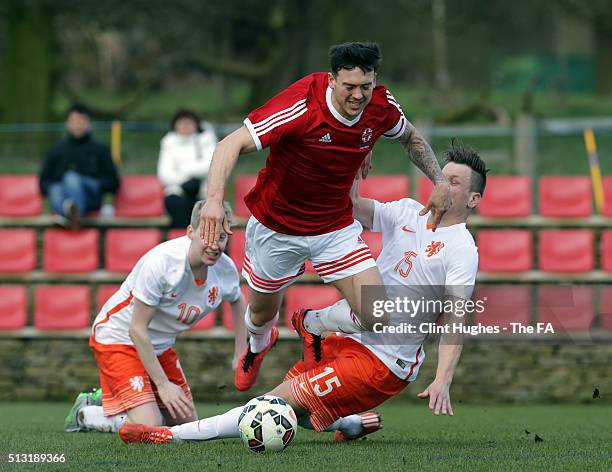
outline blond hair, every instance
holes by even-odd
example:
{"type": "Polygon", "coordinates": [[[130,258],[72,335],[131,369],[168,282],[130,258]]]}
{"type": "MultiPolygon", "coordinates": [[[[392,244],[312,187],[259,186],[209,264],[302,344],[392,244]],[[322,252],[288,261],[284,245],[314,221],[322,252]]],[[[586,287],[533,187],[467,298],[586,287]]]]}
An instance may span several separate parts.
{"type": "MultiPolygon", "coordinates": [[[[204,200],[198,200],[194,205],[191,216],[190,224],[194,230],[198,229],[200,222],[200,217],[201,211],[206,201],[204,200]]],[[[230,225],[230,227],[233,223],[233,213],[230,205],[227,201],[223,201],[223,205],[225,212],[225,217],[230,225]]]]}

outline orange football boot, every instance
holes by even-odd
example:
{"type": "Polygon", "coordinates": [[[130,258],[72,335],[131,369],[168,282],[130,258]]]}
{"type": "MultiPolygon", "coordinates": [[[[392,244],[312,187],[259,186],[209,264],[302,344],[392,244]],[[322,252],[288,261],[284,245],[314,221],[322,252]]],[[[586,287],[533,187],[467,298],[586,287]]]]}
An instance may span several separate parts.
{"type": "Polygon", "coordinates": [[[155,444],[159,444],[172,442],[173,438],[173,435],[170,429],[166,427],[157,427],[134,423],[124,423],[119,429],[118,433],[123,442],[127,444],[132,443],[155,444]]]}
{"type": "Polygon", "coordinates": [[[302,340],[303,348],[303,357],[306,370],[314,369],[320,362],[322,358],[322,348],[321,344],[322,340],[321,336],[310,333],[304,326],[304,319],[306,315],[310,310],[308,309],[299,309],[293,313],[291,321],[293,328],[302,340]]]}
{"type": "Polygon", "coordinates": [[[262,363],[265,356],[277,342],[279,334],[278,328],[272,327],[270,341],[265,349],[259,353],[253,353],[250,349],[250,343],[247,341],[247,346],[239,361],[235,371],[235,385],[238,391],[246,391],[252,387],[256,380],[262,363]]]}

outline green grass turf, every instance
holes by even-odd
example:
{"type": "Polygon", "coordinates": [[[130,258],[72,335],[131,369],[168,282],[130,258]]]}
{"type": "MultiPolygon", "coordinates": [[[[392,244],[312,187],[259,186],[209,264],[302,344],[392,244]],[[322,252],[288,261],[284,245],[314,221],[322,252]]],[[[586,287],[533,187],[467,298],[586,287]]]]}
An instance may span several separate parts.
{"type": "MultiPolygon", "coordinates": [[[[436,417],[424,406],[391,401],[379,408],[384,417],[384,429],[366,439],[347,444],[333,443],[331,434],[299,430],[294,443],[283,453],[262,455],[247,452],[238,439],[176,445],[123,445],[117,435],[94,433],[67,434],[62,431],[62,421],[70,405],[55,403],[1,403],[0,410],[3,427],[0,436],[0,469],[11,470],[37,469],[108,470],[112,469],[197,471],[212,470],[312,471],[327,470],[488,470],[609,470],[612,465],[612,431],[610,427],[612,406],[585,405],[509,406],[484,406],[456,404],[454,418],[436,417]],[[67,460],[63,465],[7,464],[8,452],[19,453],[64,453],[67,460]],[[537,433],[544,442],[534,442],[537,433]]],[[[202,405],[198,408],[200,415],[211,415],[223,411],[232,405],[202,405]]]]}

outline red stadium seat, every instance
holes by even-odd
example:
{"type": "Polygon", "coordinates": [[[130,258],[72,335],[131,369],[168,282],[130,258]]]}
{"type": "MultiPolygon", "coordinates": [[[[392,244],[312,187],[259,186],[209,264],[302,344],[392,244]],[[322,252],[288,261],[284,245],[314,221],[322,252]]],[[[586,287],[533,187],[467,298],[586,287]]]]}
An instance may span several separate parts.
{"type": "Polygon", "coordinates": [[[38,177],[34,175],[2,175],[0,178],[0,216],[36,216],[40,214],[43,208],[41,196],[38,183],[38,177]]]}
{"type": "Polygon", "coordinates": [[[90,291],[88,286],[80,285],[43,285],[36,287],[35,294],[34,327],[43,330],[66,330],[87,328],[90,324],[90,291]]]}
{"type": "Polygon", "coordinates": [[[606,230],[601,232],[601,269],[606,272],[612,272],[612,230],[606,230]]]}
{"type": "Polygon", "coordinates": [[[599,304],[601,313],[600,316],[601,324],[601,328],[608,331],[612,331],[612,286],[605,286],[601,287],[600,298],[600,304],[599,304]]]}
{"type": "Polygon", "coordinates": [[[477,235],[477,243],[479,254],[479,270],[487,272],[521,272],[531,270],[532,266],[532,236],[530,231],[526,230],[480,230],[477,235]]]}
{"type": "Polygon", "coordinates": [[[115,215],[121,217],[152,217],[164,215],[164,201],[163,188],[161,183],[155,175],[143,175],[141,176],[122,176],[120,187],[115,200],[115,215]]]}
{"type": "Polygon", "coordinates": [[[605,216],[612,217],[612,176],[606,176],[608,177],[603,177],[604,205],[602,214],[605,216]]]}
{"type": "Polygon", "coordinates": [[[212,312],[207,314],[207,315],[192,326],[191,330],[196,331],[200,331],[207,330],[213,328],[216,324],[216,320],[217,314],[216,312],[212,312]]]}
{"type": "Polygon", "coordinates": [[[430,179],[425,176],[420,176],[417,181],[416,196],[417,201],[423,205],[427,203],[429,196],[433,190],[434,186],[430,179]]]}
{"type": "Polygon", "coordinates": [[[361,236],[365,243],[369,246],[372,256],[376,259],[380,254],[382,250],[382,233],[378,232],[374,232],[366,230],[364,230],[361,235],[361,236]]]}
{"type": "Polygon", "coordinates": [[[481,324],[487,326],[499,326],[500,328],[507,327],[508,331],[501,330],[501,334],[512,334],[510,323],[520,323],[524,325],[531,325],[531,295],[529,286],[507,285],[478,285],[475,291],[474,298],[475,302],[481,301],[484,306],[484,310],[480,314],[477,310],[474,316],[474,324],[481,324]]]}
{"type": "Polygon", "coordinates": [[[301,308],[318,309],[327,307],[335,303],[342,298],[341,294],[335,287],[327,285],[293,285],[287,289],[285,299],[285,324],[289,329],[293,329],[291,323],[292,314],[297,310],[301,308]]]}
{"type": "Polygon", "coordinates": [[[372,175],[363,180],[359,180],[359,187],[360,195],[377,200],[381,202],[388,202],[410,197],[410,182],[408,176],[398,175],[372,175]]]}
{"type": "Polygon", "coordinates": [[[120,286],[119,284],[110,284],[106,285],[99,285],[97,289],[96,304],[96,313],[99,313],[101,309],[108,299],[113,295],[119,290],[120,286]]]}
{"type": "Polygon", "coordinates": [[[529,177],[523,176],[492,176],[488,177],[484,196],[477,209],[480,215],[488,217],[516,217],[529,216],[532,212],[532,204],[531,181],[529,177]]]}
{"type": "Polygon", "coordinates": [[[43,241],[43,271],[48,272],[66,273],[69,272],[90,272],[99,268],[99,232],[95,229],[85,229],[77,231],[70,231],[62,229],[49,229],[44,232],[43,241]]]}
{"type": "Polygon", "coordinates": [[[140,258],[149,250],[161,242],[161,234],[159,230],[155,229],[111,229],[106,232],[105,259],[105,268],[110,272],[129,272],[140,258]]]}
{"type": "Polygon", "coordinates": [[[233,212],[236,216],[242,218],[247,218],[252,215],[244,202],[244,198],[250,190],[254,187],[257,180],[257,175],[238,175],[235,180],[235,195],[233,212]]]}
{"type": "Polygon", "coordinates": [[[32,229],[0,229],[0,273],[11,273],[28,272],[34,270],[36,266],[36,232],[32,229]]]}
{"type": "Polygon", "coordinates": [[[245,230],[240,228],[233,229],[233,234],[229,237],[228,248],[229,255],[239,271],[240,273],[242,269],[245,251],[245,230]]]}
{"type": "Polygon", "coordinates": [[[27,290],[25,286],[21,285],[1,285],[0,290],[0,331],[17,330],[23,328],[27,322],[27,290]]]}
{"type": "MultiPolygon", "coordinates": [[[[223,327],[229,330],[233,330],[233,323],[231,311],[231,306],[229,302],[223,302],[222,319],[223,327]]],[[[246,303],[248,304],[248,286],[244,285],[241,285],[241,291],[246,303]]]]}
{"type": "Polygon", "coordinates": [[[170,240],[178,238],[186,235],[186,229],[173,228],[175,229],[170,229],[167,234],[166,240],[170,240]]]}
{"type": "Polygon", "coordinates": [[[593,300],[594,296],[593,287],[575,286],[542,286],[538,287],[538,302],[537,307],[539,316],[537,321],[541,323],[551,323],[556,334],[566,332],[590,331],[593,319],[593,300]]]}
{"type": "Polygon", "coordinates": [[[585,217],[592,215],[592,194],[591,185],[589,177],[583,176],[544,176],[539,178],[539,212],[542,216],[553,217],[585,217]]]}
{"type": "Polygon", "coordinates": [[[546,272],[574,273],[579,272],[588,272],[593,270],[594,266],[594,236],[592,230],[542,230],[539,234],[539,244],[538,248],[539,260],[539,269],[546,272]]]}

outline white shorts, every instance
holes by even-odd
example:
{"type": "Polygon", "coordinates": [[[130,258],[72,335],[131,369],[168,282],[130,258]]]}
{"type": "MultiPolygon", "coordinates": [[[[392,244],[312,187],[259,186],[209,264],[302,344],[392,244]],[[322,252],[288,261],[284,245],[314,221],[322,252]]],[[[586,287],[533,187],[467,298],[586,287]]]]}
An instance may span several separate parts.
{"type": "Polygon", "coordinates": [[[305,271],[305,260],[310,260],[319,276],[327,283],[354,275],[376,265],[368,247],[361,237],[362,225],[356,221],[342,229],[316,236],[295,236],[278,233],[268,228],[251,215],[246,228],[246,243],[242,274],[251,288],[259,292],[272,293],[279,291],[295,282],[305,271]]]}

